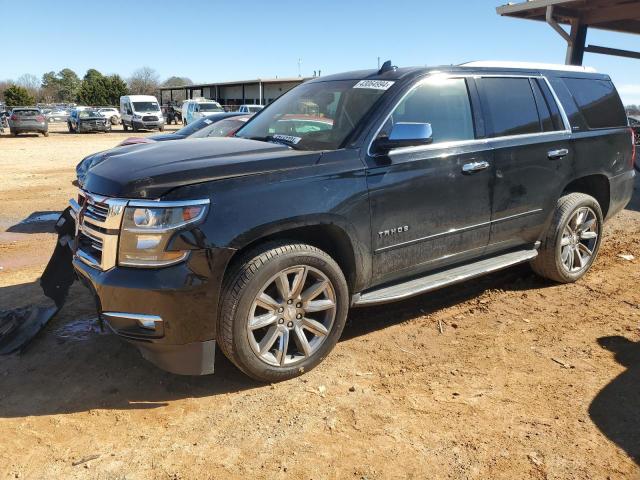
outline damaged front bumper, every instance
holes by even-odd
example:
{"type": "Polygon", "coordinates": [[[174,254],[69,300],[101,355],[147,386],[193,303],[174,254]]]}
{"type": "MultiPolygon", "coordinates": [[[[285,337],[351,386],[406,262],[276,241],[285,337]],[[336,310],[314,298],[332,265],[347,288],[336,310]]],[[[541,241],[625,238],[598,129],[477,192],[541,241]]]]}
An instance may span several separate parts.
{"type": "Polygon", "coordinates": [[[40,282],[42,289],[53,305],[14,311],[4,317],[0,315],[0,355],[18,352],[37,334],[64,304],[72,284],[78,278],[92,292],[100,318],[116,334],[137,347],[145,358],[164,370],[182,375],[200,375],[214,372],[216,315],[223,274],[234,250],[222,248],[203,248],[203,234],[197,235],[200,241],[194,243],[191,232],[181,232],[179,241],[193,245],[187,261],[164,268],[141,268],[113,266],[105,269],[83,257],[78,247],[78,229],[76,223],[78,204],[72,201],[73,208],[67,208],[57,222],[58,242],[40,282]]]}

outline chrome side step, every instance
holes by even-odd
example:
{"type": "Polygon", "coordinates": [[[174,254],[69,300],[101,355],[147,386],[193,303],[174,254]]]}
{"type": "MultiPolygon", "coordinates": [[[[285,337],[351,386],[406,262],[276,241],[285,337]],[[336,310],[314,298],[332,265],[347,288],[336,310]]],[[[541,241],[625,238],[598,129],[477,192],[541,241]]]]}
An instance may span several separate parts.
{"type": "Polygon", "coordinates": [[[487,259],[425,276],[402,283],[384,287],[355,296],[352,306],[369,306],[397,301],[428,292],[450,285],[461,282],[528,261],[536,257],[539,252],[535,249],[530,250],[518,251],[487,259]]]}

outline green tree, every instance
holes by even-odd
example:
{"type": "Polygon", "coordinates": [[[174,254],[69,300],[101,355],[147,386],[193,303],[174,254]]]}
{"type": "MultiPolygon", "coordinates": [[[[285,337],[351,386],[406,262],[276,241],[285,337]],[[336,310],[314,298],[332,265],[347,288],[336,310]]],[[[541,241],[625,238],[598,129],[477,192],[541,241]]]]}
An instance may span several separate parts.
{"type": "Polygon", "coordinates": [[[7,88],[4,92],[4,99],[7,107],[12,108],[18,106],[24,106],[33,105],[35,102],[35,98],[31,95],[29,93],[27,89],[23,87],[14,84],[7,88]]]}
{"type": "Polygon", "coordinates": [[[71,102],[75,101],[81,81],[75,72],[69,68],[65,68],[56,74],[58,87],[57,96],[57,100],[61,102],[71,102]]]}
{"type": "Polygon", "coordinates": [[[78,90],[77,99],[79,103],[96,106],[111,105],[118,105],[120,96],[127,94],[127,86],[120,76],[116,75],[110,75],[106,76],[94,69],[89,69],[85,75],[78,90]]]}
{"type": "Polygon", "coordinates": [[[78,90],[77,97],[77,101],[82,104],[98,106],[101,105],[106,105],[108,102],[108,94],[103,75],[98,71],[94,69],[89,69],[83,79],[78,90]]]}
{"type": "Polygon", "coordinates": [[[119,105],[120,97],[128,94],[128,88],[126,83],[119,75],[115,74],[104,77],[104,80],[106,84],[108,102],[107,105],[119,105]]]}
{"type": "Polygon", "coordinates": [[[55,72],[51,71],[43,74],[41,82],[41,93],[43,98],[45,102],[54,102],[58,100],[59,84],[58,78],[56,76],[55,72]]]}

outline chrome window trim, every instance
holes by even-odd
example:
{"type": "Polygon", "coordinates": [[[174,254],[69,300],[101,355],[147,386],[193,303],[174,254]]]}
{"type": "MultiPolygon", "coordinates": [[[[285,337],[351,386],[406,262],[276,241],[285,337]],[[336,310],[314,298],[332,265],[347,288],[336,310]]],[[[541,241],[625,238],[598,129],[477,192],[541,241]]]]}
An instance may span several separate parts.
{"type": "MultiPolygon", "coordinates": [[[[553,87],[545,75],[517,74],[462,74],[437,72],[433,72],[418,81],[408,89],[396,103],[380,124],[368,145],[367,151],[367,155],[372,158],[378,158],[382,155],[372,152],[372,146],[380,132],[395,110],[399,105],[412,91],[436,76],[450,79],[467,78],[477,79],[486,78],[515,78],[538,79],[544,80],[551,93],[560,113],[565,129],[555,131],[493,137],[445,142],[437,143],[423,146],[411,147],[403,147],[390,151],[388,155],[392,157],[394,154],[411,153],[417,153],[445,148],[479,145],[492,143],[496,141],[519,139],[562,134],[572,134],[571,126],[566,112],[553,87]]],[[[469,101],[471,104],[471,99],[469,96],[469,101]]]]}

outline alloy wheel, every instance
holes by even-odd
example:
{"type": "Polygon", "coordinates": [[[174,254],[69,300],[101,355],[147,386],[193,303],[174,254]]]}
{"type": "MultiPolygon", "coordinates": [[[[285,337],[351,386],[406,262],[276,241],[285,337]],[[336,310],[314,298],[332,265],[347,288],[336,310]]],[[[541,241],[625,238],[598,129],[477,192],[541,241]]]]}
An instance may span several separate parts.
{"type": "Polygon", "coordinates": [[[334,288],[328,277],[318,269],[303,264],[283,270],[268,280],[259,291],[253,302],[247,321],[247,330],[250,346],[258,358],[269,365],[283,367],[298,363],[312,356],[329,336],[336,316],[336,296],[334,288]]]}
{"type": "Polygon", "coordinates": [[[562,235],[561,244],[561,260],[564,267],[569,273],[577,273],[587,268],[590,264],[593,257],[598,240],[598,220],[594,211],[588,207],[583,207],[576,210],[565,227],[562,235]]]}

